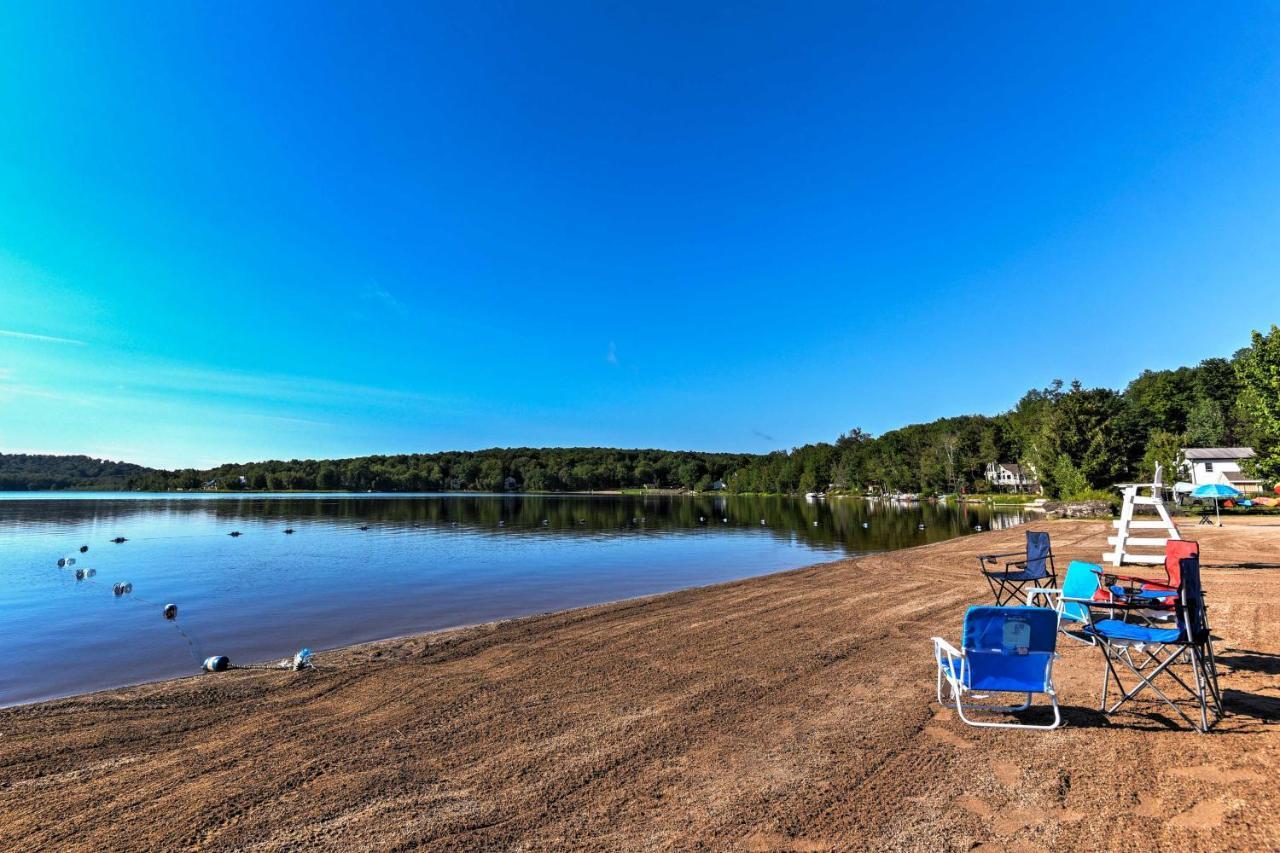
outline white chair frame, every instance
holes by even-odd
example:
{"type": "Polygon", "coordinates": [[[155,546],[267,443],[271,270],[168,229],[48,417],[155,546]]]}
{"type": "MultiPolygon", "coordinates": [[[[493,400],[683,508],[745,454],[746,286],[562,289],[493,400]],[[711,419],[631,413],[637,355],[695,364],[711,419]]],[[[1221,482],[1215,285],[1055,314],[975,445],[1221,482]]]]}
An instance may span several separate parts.
{"type": "Polygon", "coordinates": [[[972,719],[964,713],[966,709],[1002,713],[1021,711],[1031,708],[1033,693],[1025,693],[1025,701],[1019,705],[995,705],[968,703],[963,701],[964,694],[971,693],[977,698],[986,698],[987,694],[974,691],[964,685],[967,663],[965,654],[940,637],[933,637],[935,657],[938,667],[936,694],[939,704],[944,705],[952,704],[943,698],[942,685],[946,681],[956,710],[962,721],[971,726],[1041,730],[1057,729],[1062,723],[1056,692],[1052,682],[1052,664],[1059,656],[1056,652],[1051,656],[1046,666],[1045,683],[1047,687],[1046,694],[1050,697],[1054,718],[1051,724],[1036,725],[1020,723],[981,721],[972,719]]]}

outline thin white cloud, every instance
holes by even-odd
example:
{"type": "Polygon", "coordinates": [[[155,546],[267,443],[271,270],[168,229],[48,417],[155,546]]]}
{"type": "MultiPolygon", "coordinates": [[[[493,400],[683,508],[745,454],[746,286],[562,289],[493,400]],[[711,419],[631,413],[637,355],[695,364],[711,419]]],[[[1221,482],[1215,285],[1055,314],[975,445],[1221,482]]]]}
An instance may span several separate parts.
{"type": "Polygon", "coordinates": [[[79,346],[87,346],[86,342],[79,340],[11,330],[0,329],[0,337],[7,337],[19,339],[43,342],[79,346]]]}
{"type": "Polygon", "coordinates": [[[405,314],[407,309],[403,303],[393,294],[385,288],[375,283],[368,283],[361,292],[361,297],[366,300],[378,303],[385,308],[397,314],[405,314]]]}
{"type": "Polygon", "coordinates": [[[0,377],[0,400],[6,396],[13,397],[24,397],[44,399],[73,404],[80,406],[94,406],[95,402],[91,397],[57,392],[34,386],[12,383],[0,377]]]}
{"type": "Polygon", "coordinates": [[[615,342],[610,341],[605,359],[607,363],[614,365],[618,365],[619,361],[615,342]]]}

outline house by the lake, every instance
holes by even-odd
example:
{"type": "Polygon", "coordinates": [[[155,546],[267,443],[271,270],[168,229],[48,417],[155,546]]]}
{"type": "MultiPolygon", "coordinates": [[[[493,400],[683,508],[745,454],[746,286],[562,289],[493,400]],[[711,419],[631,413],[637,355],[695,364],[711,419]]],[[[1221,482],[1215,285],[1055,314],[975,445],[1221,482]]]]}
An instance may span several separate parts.
{"type": "Polygon", "coordinates": [[[1261,481],[1243,471],[1241,463],[1245,460],[1254,458],[1255,453],[1252,447],[1218,447],[1214,448],[1182,448],[1181,453],[1180,476],[1194,487],[1209,484],[1220,484],[1229,485],[1246,494],[1261,493],[1261,481]]]}
{"type": "Polygon", "coordinates": [[[986,465],[985,478],[998,491],[1022,493],[1034,493],[1040,491],[1040,485],[1034,471],[1015,463],[1003,463],[993,462],[986,465]]]}

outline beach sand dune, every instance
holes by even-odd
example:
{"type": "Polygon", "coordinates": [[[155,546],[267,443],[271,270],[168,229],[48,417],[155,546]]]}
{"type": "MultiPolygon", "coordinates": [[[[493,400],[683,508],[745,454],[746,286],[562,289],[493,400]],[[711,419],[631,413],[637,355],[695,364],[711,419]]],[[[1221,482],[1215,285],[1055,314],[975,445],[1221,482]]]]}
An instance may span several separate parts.
{"type": "MultiPolygon", "coordinates": [[[[1229,715],[1207,736],[1175,724],[1162,705],[1143,701],[1108,719],[1095,711],[1103,663],[1096,649],[1064,643],[1057,673],[1067,727],[1048,733],[969,728],[933,701],[932,634],[957,641],[964,607],[989,599],[974,554],[1019,548],[1024,531],[1013,529],[671,595],[324,653],[315,673],[244,671],[137,687],[0,711],[0,849],[35,849],[397,847],[516,849],[701,847],[754,850],[903,849],[1277,849],[1280,836],[1280,570],[1205,569],[1229,715]]],[[[1224,529],[1184,526],[1186,536],[1201,539],[1204,562],[1280,561],[1280,524],[1231,522],[1224,529]]],[[[1062,570],[1070,558],[1099,559],[1109,528],[1098,522],[1047,522],[1062,570]]]]}

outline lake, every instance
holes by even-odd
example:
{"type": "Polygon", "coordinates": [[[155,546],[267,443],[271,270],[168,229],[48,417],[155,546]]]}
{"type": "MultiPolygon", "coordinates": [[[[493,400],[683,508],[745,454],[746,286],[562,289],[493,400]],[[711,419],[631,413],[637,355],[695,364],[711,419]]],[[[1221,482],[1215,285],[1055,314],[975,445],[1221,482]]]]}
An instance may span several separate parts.
{"type": "Polygon", "coordinates": [[[238,664],[284,659],[306,645],[313,650],[722,582],[854,555],[912,546],[1022,522],[1021,514],[971,506],[755,497],[275,494],[0,493],[0,706],[196,673],[203,657],[218,653],[238,664]],[[179,606],[177,621],[166,621],[161,611],[168,602],[179,606]],[[115,583],[132,583],[132,593],[114,595],[115,583]],[[74,557],[75,565],[58,568],[58,559],[74,557]]]}

